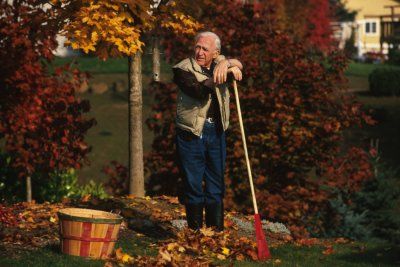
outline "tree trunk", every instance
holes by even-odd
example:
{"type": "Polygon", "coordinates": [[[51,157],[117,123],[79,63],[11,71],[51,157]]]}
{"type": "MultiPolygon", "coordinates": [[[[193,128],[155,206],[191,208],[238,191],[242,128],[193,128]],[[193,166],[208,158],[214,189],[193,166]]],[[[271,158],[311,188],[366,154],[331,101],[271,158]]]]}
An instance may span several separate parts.
{"type": "Polygon", "coordinates": [[[153,80],[157,82],[158,82],[161,80],[160,65],[160,54],[159,43],[159,39],[157,36],[153,38],[152,59],[153,57],[153,80]]]}
{"type": "Polygon", "coordinates": [[[129,182],[129,194],[139,197],[143,197],[145,193],[144,190],[144,179],[143,156],[142,124],[142,72],[141,67],[142,53],[138,51],[135,55],[129,58],[129,182]]]}
{"type": "Polygon", "coordinates": [[[28,202],[32,202],[32,193],[31,178],[32,177],[28,176],[26,178],[26,201],[28,202]]]}

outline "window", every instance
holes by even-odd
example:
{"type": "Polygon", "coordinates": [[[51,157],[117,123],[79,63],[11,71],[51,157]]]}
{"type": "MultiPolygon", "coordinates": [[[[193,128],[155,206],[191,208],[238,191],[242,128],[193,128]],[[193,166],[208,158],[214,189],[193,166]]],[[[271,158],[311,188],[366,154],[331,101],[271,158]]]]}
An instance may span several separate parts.
{"type": "Polygon", "coordinates": [[[377,22],[373,22],[369,21],[371,22],[365,22],[365,33],[368,34],[376,34],[377,32],[377,22]]]}

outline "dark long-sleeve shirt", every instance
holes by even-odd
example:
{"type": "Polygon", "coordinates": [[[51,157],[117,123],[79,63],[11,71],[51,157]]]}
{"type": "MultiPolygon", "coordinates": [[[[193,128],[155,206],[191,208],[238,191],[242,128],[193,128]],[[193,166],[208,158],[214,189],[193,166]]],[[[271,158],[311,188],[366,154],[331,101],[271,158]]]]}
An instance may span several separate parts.
{"type": "Polygon", "coordinates": [[[174,73],[174,81],[178,86],[182,92],[191,97],[197,99],[201,101],[207,101],[211,93],[211,104],[206,116],[212,118],[220,123],[220,117],[219,106],[214,87],[213,76],[213,71],[216,64],[212,62],[210,69],[204,68],[202,66],[203,73],[209,77],[208,79],[203,82],[198,82],[195,76],[191,73],[178,68],[173,69],[174,73]]]}

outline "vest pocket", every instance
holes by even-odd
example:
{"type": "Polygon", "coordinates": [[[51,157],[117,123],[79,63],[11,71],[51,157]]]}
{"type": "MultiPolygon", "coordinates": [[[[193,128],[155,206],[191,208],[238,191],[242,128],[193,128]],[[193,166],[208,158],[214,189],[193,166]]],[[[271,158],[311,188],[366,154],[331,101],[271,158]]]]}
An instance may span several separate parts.
{"type": "Polygon", "coordinates": [[[199,111],[198,103],[192,99],[188,97],[184,96],[180,95],[182,96],[178,96],[179,98],[177,105],[177,122],[190,127],[191,128],[193,128],[199,111]]]}

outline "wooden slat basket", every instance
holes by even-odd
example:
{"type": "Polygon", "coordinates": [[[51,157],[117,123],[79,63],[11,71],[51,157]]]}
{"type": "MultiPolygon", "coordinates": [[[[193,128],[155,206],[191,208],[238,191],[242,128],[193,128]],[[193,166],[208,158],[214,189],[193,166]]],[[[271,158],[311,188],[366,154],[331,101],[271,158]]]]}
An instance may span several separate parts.
{"type": "Polygon", "coordinates": [[[60,240],[62,253],[76,256],[106,259],[112,254],[115,243],[117,240],[120,225],[123,219],[120,215],[97,210],[74,208],[61,209],[58,213],[60,230],[60,240]]]}

